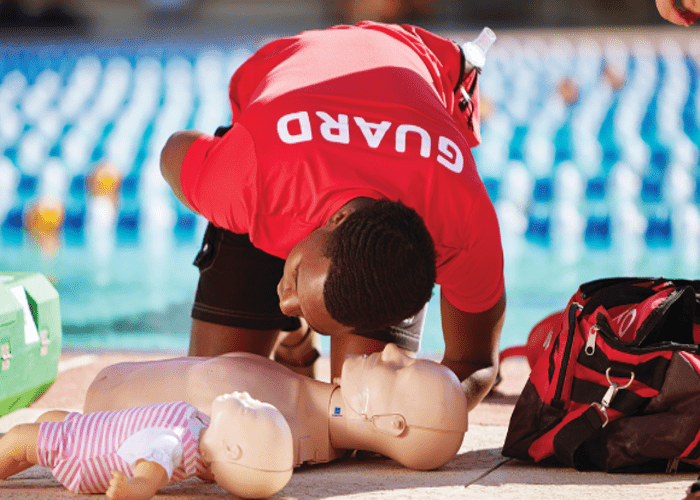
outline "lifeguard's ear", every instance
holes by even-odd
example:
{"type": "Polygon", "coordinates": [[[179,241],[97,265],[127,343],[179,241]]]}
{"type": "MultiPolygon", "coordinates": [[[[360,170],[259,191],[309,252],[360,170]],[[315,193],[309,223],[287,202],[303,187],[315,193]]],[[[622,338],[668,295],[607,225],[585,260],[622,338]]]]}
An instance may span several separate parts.
{"type": "Polygon", "coordinates": [[[381,432],[392,436],[397,437],[404,433],[407,427],[406,420],[402,415],[396,414],[391,414],[389,415],[379,415],[372,417],[372,422],[375,428],[381,432]]]}
{"type": "Polygon", "coordinates": [[[344,221],[350,215],[355,212],[355,208],[351,207],[346,207],[333,214],[328,220],[326,224],[332,228],[336,227],[344,221]]]}

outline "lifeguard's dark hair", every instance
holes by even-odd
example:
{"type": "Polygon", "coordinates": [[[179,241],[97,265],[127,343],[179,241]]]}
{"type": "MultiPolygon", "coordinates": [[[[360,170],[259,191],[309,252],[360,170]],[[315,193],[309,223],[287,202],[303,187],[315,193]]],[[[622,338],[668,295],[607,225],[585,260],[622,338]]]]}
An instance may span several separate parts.
{"type": "Polygon", "coordinates": [[[332,318],[344,325],[353,327],[356,332],[368,332],[392,326],[418,313],[431,296],[436,277],[436,257],[433,240],[422,218],[412,209],[399,202],[387,200],[380,200],[350,214],[332,233],[324,252],[331,261],[323,292],[325,305],[332,318]]]}

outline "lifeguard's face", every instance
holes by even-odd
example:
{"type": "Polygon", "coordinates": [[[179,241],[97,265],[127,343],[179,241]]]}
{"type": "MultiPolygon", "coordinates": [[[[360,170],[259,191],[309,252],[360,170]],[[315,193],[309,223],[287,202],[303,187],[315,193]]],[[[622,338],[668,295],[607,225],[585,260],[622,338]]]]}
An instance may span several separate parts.
{"type": "Polygon", "coordinates": [[[466,430],[466,399],[455,375],[447,368],[433,361],[422,359],[415,359],[393,344],[387,344],[383,351],[366,356],[349,357],[344,363],[341,374],[340,385],[344,400],[353,411],[368,418],[380,415],[398,414],[404,417],[408,425],[443,430],[466,430]]]}
{"type": "Polygon", "coordinates": [[[342,324],[333,319],[325,306],[323,290],[330,266],[330,260],[322,254],[332,228],[327,225],[312,232],[292,249],[285,263],[283,276],[278,285],[277,290],[280,301],[280,308],[286,316],[303,317],[314,331],[324,334],[352,333],[352,328],[342,324]]]}

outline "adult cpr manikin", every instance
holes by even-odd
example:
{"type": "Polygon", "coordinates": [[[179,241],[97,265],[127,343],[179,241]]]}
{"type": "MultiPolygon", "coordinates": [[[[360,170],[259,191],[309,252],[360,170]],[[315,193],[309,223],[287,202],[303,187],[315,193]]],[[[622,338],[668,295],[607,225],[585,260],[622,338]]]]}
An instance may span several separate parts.
{"type": "Polygon", "coordinates": [[[211,403],[218,394],[242,391],[279,409],[289,423],[294,441],[294,464],[328,462],[340,456],[347,449],[359,449],[381,453],[412,469],[428,470],[442,466],[457,453],[467,429],[467,402],[456,376],[447,368],[433,361],[411,358],[392,343],[382,351],[365,357],[350,357],[344,363],[339,385],[323,382],[299,375],[266,358],[248,353],[231,353],[212,358],[187,357],[148,362],[122,363],[105,368],[95,379],[88,390],[84,410],[88,412],[180,400],[190,403],[208,415],[211,411],[211,403]]]}

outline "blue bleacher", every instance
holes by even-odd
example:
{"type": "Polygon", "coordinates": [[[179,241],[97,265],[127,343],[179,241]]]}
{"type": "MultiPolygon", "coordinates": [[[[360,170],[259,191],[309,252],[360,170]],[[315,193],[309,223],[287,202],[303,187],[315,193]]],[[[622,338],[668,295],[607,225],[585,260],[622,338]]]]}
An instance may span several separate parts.
{"type": "MultiPolygon", "coordinates": [[[[526,224],[502,223],[502,232],[511,231],[537,245],[550,248],[557,232],[570,227],[565,237],[577,237],[587,248],[610,248],[617,233],[628,230],[621,226],[632,206],[645,218],[644,240],[650,249],[674,245],[674,215],[700,203],[698,152],[700,144],[700,90],[696,57],[698,41],[681,48],[674,41],[620,41],[579,37],[568,41],[500,38],[490,53],[481,78],[481,94],[491,112],[482,119],[483,146],[473,150],[488,193],[500,215],[517,207],[526,224]],[[667,179],[671,169],[682,169],[693,184],[684,195],[669,196],[667,179]],[[560,193],[557,180],[565,165],[575,168],[580,183],[578,195],[560,193]],[[556,88],[565,77],[578,84],[577,101],[564,103],[556,88]],[[508,181],[511,170],[524,166],[533,184],[513,187],[508,181]],[[560,221],[562,203],[580,215],[581,231],[575,230],[576,221],[560,221]],[[622,70],[625,84],[614,89],[603,70],[622,70]],[[632,181],[621,187],[611,181],[620,171],[632,181]]],[[[45,148],[44,161],[57,158],[64,167],[67,184],[64,196],[66,240],[81,242],[89,215],[85,179],[98,164],[109,161],[123,172],[118,211],[114,221],[114,234],[129,241],[138,239],[148,197],[139,192],[145,175],[157,166],[157,155],[164,136],[186,126],[212,131],[231,117],[226,103],[229,74],[257,47],[248,45],[217,47],[200,44],[171,44],[141,43],[130,45],[53,42],[42,47],[25,44],[7,45],[0,55],[0,114],[16,118],[16,134],[0,132],[0,154],[20,171],[15,203],[0,203],[1,245],[17,240],[25,207],[41,196],[41,162],[25,152],[45,148]],[[39,113],[47,122],[28,117],[25,97],[33,91],[47,101],[39,113]],[[50,94],[58,80],[58,92],[50,94]]],[[[174,235],[179,239],[189,239],[196,231],[198,218],[171,196],[174,235]]]]}
{"type": "Polygon", "coordinates": [[[589,209],[587,215],[586,226],[584,232],[584,240],[587,245],[592,248],[609,248],[611,241],[611,220],[609,212],[606,205],[607,185],[607,178],[600,176],[589,179],[586,186],[585,195],[589,209]]]}

